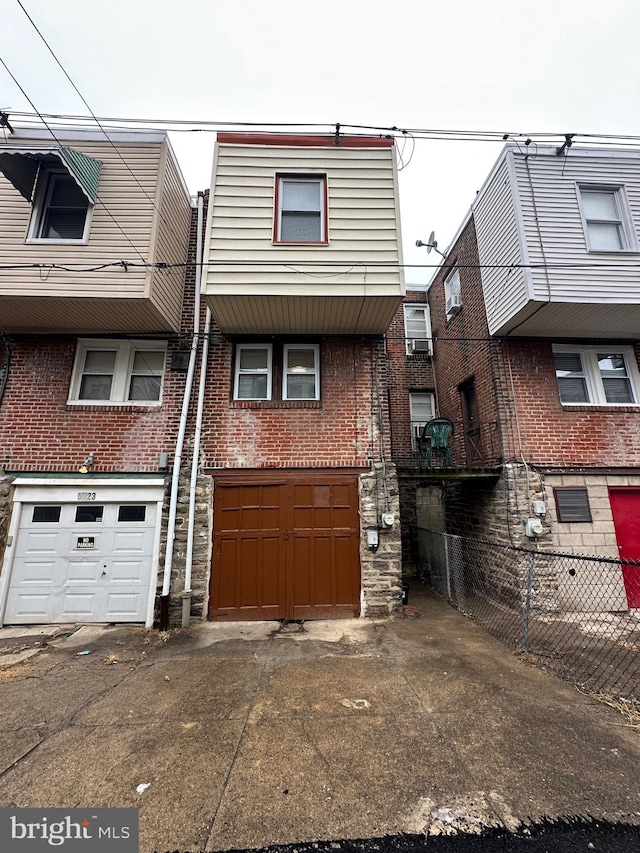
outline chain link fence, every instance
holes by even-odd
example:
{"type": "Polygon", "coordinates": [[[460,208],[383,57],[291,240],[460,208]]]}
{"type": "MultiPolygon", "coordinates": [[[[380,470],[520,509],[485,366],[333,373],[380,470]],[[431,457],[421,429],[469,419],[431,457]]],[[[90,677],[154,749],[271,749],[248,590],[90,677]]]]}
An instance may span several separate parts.
{"type": "Polygon", "coordinates": [[[591,692],[607,694],[635,704],[640,700],[640,610],[627,603],[640,604],[640,564],[586,556],[528,550],[450,534],[444,534],[418,527],[419,565],[422,576],[447,601],[472,618],[491,634],[532,661],[591,692]]]}

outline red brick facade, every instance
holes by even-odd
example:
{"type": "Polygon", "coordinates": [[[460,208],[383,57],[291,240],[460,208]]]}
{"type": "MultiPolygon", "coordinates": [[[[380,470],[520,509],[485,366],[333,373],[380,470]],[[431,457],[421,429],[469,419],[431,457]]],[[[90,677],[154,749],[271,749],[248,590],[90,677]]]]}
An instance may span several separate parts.
{"type": "MultiPolygon", "coordinates": [[[[470,219],[452,248],[441,270],[430,287],[429,298],[435,347],[434,363],[440,412],[455,421],[463,420],[460,386],[474,380],[479,421],[487,426],[484,435],[490,436],[489,424],[497,424],[496,440],[501,444],[501,455],[504,462],[513,459],[544,467],[633,467],[640,464],[640,448],[637,407],[562,406],[560,400],[552,353],[552,341],[512,337],[489,339],[473,219],[470,219]],[[454,265],[459,269],[463,308],[447,321],[445,314],[444,280],[454,265]]],[[[636,359],[640,355],[636,346],[636,359]]]]}
{"type": "MultiPolygon", "coordinates": [[[[212,468],[315,468],[369,467],[372,459],[379,458],[379,397],[383,407],[381,416],[388,417],[384,390],[386,381],[386,369],[381,340],[377,338],[340,338],[304,339],[320,344],[320,377],[321,397],[320,401],[233,401],[233,373],[234,341],[214,335],[211,342],[202,441],[206,466],[212,468]]],[[[386,429],[384,439],[385,455],[389,453],[389,435],[386,429]]]]}

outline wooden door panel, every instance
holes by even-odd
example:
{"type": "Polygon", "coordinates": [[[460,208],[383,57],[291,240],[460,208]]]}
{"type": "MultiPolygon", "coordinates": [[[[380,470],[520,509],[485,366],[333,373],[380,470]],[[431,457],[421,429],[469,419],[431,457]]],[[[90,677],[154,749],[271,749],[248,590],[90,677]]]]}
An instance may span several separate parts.
{"type": "Polygon", "coordinates": [[[356,475],[337,475],[336,482],[325,476],[319,484],[312,476],[290,475],[283,482],[273,483],[216,486],[214,507],[214,542],[209,617],[235,619],[297,619],[348,617],[359,614],[360,582],[358,494],[356,475]]]}

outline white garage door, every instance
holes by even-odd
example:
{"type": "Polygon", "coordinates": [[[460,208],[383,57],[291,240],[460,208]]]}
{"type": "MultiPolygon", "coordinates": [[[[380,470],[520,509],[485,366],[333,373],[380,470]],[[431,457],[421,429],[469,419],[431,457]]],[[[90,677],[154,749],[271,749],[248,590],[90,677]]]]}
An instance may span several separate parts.
{"type": "Polygon", "coordinates": [[[5,624],[64,622],[144,622],[149,598],[156,519],[156,503],[96,503],[23,503],[4,620],[5,624]]]}

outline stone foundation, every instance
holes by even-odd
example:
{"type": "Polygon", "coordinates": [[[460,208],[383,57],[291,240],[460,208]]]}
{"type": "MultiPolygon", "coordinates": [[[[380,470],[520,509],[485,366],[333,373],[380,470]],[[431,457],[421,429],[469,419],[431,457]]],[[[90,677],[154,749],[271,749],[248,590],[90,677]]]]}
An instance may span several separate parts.
{"type": "Polygon", "coordinates": [[[374,618],[385,618],[402,606],[402,544],[401,539],[399,486],[395,466],[376,464],[371,472],[360,475],[359,488],[361,528],[360,534],[361,540],[360,550],[362,583],[361,588],[361,612],[363,616],[374,618]],[[378,550],[374,552],[367,546],[367,530],[378,529],[379,543],[378,550]],[[394,517],[393,527],[384,527],[381,523],[382,512],[391,512],[394,517]]]}

